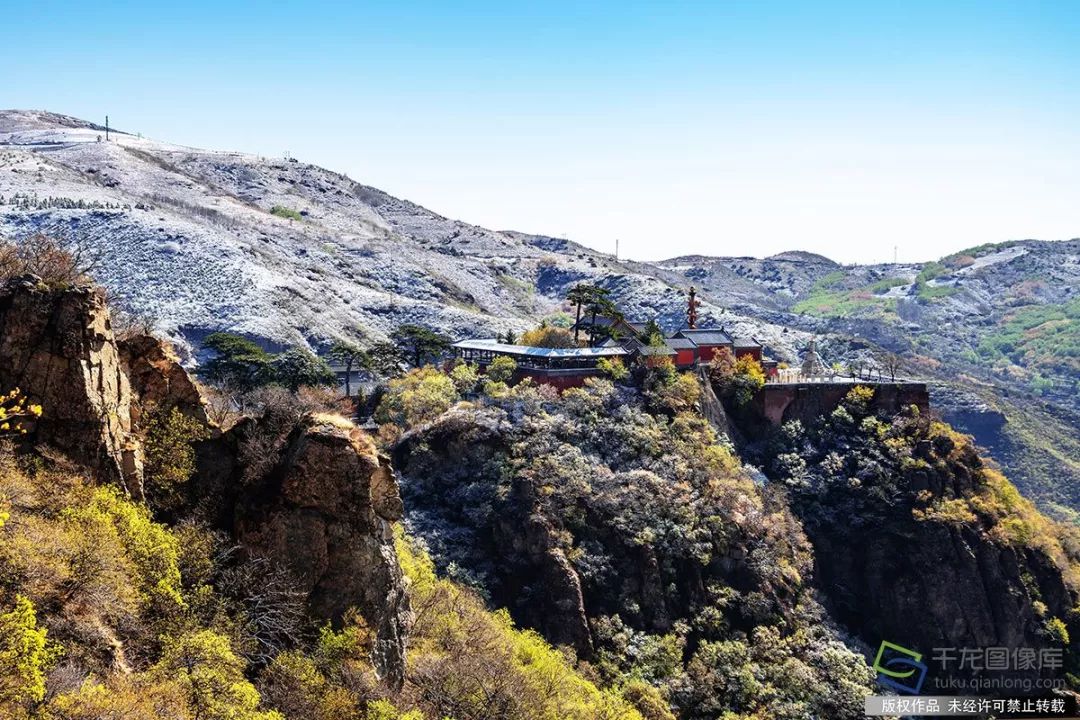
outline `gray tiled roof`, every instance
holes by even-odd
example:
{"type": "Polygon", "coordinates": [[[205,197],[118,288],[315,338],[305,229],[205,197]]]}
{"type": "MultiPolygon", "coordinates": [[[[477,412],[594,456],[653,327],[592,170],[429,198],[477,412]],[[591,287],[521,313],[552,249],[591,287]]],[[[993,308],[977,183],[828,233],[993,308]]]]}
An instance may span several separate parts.
{"type": "Polygon", "coordinates": [[[697,345],[692,339],[679,337],[669,337],[665,339],[667,344],[675,350],[680,350],[693,349],[697,347],[697,345]]]}
{"type": "Polygon", "coordinates": [[[676,354],[676,350],[667,344],[661,346],[643,345],[638,352],[643,355],[649,356],[670,355],[676,354]]]}
{"type": "Polygon", "coordinates": [[[561,349],[535,347],[502,343],[495,339],[477,339],[473,340],[465,340],[452,344],[454,348],[489,351],[501,354],[540,357],[566,358],[577,357],[601,357],[626,355],[627,351],[621,347],[594,347],[561,349]]]}
{"type": "Polygon", "coordinates": [[[709,328],[705,329],[681,329],[675,335],[691,339],[698,345],[729,345],[733,344],[731,337],[722,329],[709,328]]]}

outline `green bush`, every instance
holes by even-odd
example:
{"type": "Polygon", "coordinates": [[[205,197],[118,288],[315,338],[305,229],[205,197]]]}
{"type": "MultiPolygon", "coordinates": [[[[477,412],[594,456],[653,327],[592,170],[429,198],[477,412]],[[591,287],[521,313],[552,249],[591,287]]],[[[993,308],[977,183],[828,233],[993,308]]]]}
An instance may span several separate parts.
{"type": "Polygon", "coordinates": [[[174,407],[166,411],[159,409],[152,413],[147,424],[145,442],[145,466],[146,492],[148,503],[157,510],[168,511],[178,510],[183,501],[183,494],[196,468],[194,443],[207,437],[207,430],[199,420],[188,417],[174,407]]]}
{"type": "Polygon", "coordinates": [[[0,710],[8,717],[13,717],[26,703],[41,701],[45,692],[45,675],[58,656],[58,649],[47,643],[47,631],[39,627],[33,603],[25,597],[18,595],[13,608],[5,613],[0,607],[0,710]]]}
{"type": "Polygon", "coordinates": [[[402,377],[391,380],[375,414],[376,420],[381,423],[393,423],[403,430],[433,420],[447,410],[459,399],[458,391],[450,377],[432,367],[423,367],[411,371],[402,377]]]}
{"type": "Polygon", "coordinates": [[[301,213],[297,211],[281,205],[274,205],[270,211],[272,215],[291,220],[299,221],[303,219],[301,213]]]}
{"type": "Polygon", "coordinates": [[[511,357],[502,355],[495,358],[488,366],[485,371],[485,374],[490,381],[497,383],[508,383],[517,371],[517,362],[511,357]]]}

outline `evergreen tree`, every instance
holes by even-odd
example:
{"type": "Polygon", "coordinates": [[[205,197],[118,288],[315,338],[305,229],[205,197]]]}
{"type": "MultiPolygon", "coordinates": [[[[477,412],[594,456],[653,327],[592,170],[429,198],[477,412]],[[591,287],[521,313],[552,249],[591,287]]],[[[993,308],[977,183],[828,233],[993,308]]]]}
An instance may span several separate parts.
{"type": "Polygon", "coordinates": [[[202,375],[214,383],[233,386],[242,391],[250,390],[272,382],[274,373],[271,364],[273,357],[254,342],[236,334],[224,332],[215,332],[206,337],[202,344],[203,349],[212,351],[216,355],[203,365],[202,375]]]}
{"type": "Polygon", "coordinates": [[[583,306],[590,302],[598,289],[595,285],[579,284],[570,289],[567,295],[567,300],[573,303],[576,307],[574,340],[577,344],[579,337],[579,326],[581,318],[583,306]]]}
{"type": "Polygon", "coordinates": [[[345,397],[351,397],[351,377],[354,365],[362,370],[367,369],[370,364],[370,360],[367,353],[364,349],[352,342],[339,340],[334,343],[330,350],[330,357],[344,365],[345,369],[345,397]]]}
{"type": "Polygon", "coordinates": [[[272,362],[275,379],[294,392],[303,386],[330,386],[336,384],[337,380],[336,375],[326,362],[309,351],[301,348],[291,348],[285,352],[275,357],[272,362]]]}
{"type": "Polygon", "coordinates": [[[426,361],[437,359],[451,347],[451,340],[447,336],[422,326],[414,324],[403,324],[394,331],[391,336],[401,350],[410,360],[414,367],[422,367],[426,361]]]}

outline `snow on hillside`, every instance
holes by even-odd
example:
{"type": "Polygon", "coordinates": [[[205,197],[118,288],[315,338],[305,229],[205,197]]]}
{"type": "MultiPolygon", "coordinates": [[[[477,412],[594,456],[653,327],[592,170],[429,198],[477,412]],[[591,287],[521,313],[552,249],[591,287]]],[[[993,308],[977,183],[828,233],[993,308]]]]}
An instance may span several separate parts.
{"type": "MultiPolygon", "coordinates": [[[[420,322],[461,338],[523,330],[562,306],[567,286],[587,280],[605,285],[632,319],[660,318],[668,326],[679,327],[684,303],[685,277],[672,286],[650,266],[621,263],[566,240],[514,232],[496,232],[442,216],[331,171],[293,160],[190,148],[113,131],[107,143],[101,126],[65,116],[35,111],[0,111],[0,234],[16,238],[40,231],[63,237],[101,254],[95,274],[125,309],[151,319],[185,351],[194,348],[206,333],[221,329],[247,334],[271,346],[306,343],[318,349],[335,337],[382,337],[403,322],[420,322]]],[[[787,341],[782,330],[706,303],[702,313],[726,319],[737,331],[787,341]]],[[[781,355],[794,351],[785,343],[781,355]]]]}
{"type": "Polygon", "coordinates": [[[16,238],[39,230],[59,235],[101,252],[97,276],[129,310],[155,319],[164,332],[189,340],[216,329],[231,329],[275,343],[317,342],[362,331],[377,336],[406,321],[424,322],[458,333],[525,327],[533,316],[548,311],[554,299],[533,297],[525,288],[544,252],[499,234],[451,221],[320,168],[288,160],[197,150],[122,134],[103,142],[103,129],[69,118],[44,113],[2,112],[0,120],[0,232],[16,238]],[[299,220],[272,214],[275,205],[281,215],[299,214],[299,220]]]}

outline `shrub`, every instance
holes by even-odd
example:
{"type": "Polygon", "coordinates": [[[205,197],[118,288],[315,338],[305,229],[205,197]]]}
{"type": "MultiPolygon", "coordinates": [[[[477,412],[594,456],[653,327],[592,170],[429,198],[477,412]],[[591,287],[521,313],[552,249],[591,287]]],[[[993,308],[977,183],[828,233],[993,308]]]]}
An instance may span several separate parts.
{"type": "Polygon", "coordinates": [[[273,359],[271,363],[274,378],[279,382],[294,392],[303,386],[332,386],[337,384],[337,378],[335,374],[326,362],[309,351],[302,348],[291,348],[273,359]]]}
{"type": "Polygon", "coordinates": [[[1060,618],[1054,617],[1048,620],[1046,624],[1047,632],[1054,641],[1066,646],[1070,644],[1070,637],[1065,623],[1060,618]]]}
{"type": "Polygon", "coordinates": [[[842,404],[853,417],[865,417],[870,411],[875,392],[874,388],[860,385],[855,385],[845,396],[842,401],[842,404]]]}
{"type": "Polygon", "coordinates": [[[725,397],[732,398],[738,406],[746,405],[765,384],[765,373],[760,363],[752,355],[743,355],[737,358],[726,348],[720,348],[710,362],[708,370],[710,379],[725,397]]]}
{"type": "Polygon", "coordinates": [[[299,221],[303,219],[303,217],[300,212],[282,205],[274,205],[270,211],[272,215],[291,220],[299,221]]]}
{"type": "Polygon", "coordinates": [[[391,380],[375,414],[376,421],[382,423],[392,423],[401,428],[408,428],[433,420],[447,410],[459,397],[457,389],[450,377],[431,367],[424,367],[411,371],[400,378],[391,380]]]}
{"type": "Polygon", "coordinates": [[[261,677],[262,696],[267,704],[282,712],[288,719],[319,720],[360,720],[359,699],[348,689],[332,684],[313,659],[298,651],[284,651],[276,656],[261,677]]]}
{"type": "Polygon", "coordinates": [[[147,424],[145,444],[145,471],[148,502],[157,510],[174,511],[181,505],[184,491],[195,470],[195,451],[192,443],[207,437],[207,430],[200,422],[183,414],[174,406],[167,411],[160,409],[152,413],[147,424]]]}
{"type": "Polygon", "coordinates": [[[517,362],[511,357],[502,355],[495,358],[488,366],[485,371],[487,378],[493,382],[498,383],[508,383],[517,371],[517,362]]]}
{"type": "Polygon", "coordinates": [[[734,377],[736,370],[736,360],[733,352],[729,349],[725,347],[720,347],[715,353],[709,363],[708,368],[708,373],[711,380],[716,384],[724,388],[734,377]]]}
{"type": "Polygon", "coordinates": [[[184,602],[181,596],[181,580],[178,562],[179,548],[177,540],[166,527],[152,521],[147,509],[132,503],[121,496],[118,490],[110,486],[95,488],[87,505],[69,507],[62,512],[61,517],[73,526],[76,531],[93,537],[98,534],[115,539],[123,549],[127,561],[132,563],[137,590],[143,603],[148,606],[152,605],[165,610],[182,607],[184,602]]]}
{"type": "Polygon", "coordinates": [[[12,716],[21,705],[30,701],[41,701],[45,691],[45,675],[57,657],[59,651],[48,643],[46,630],[38,627],[33,602],[19,594],[15,599],[14,608],[7,612],[0,612],[0,710],[6,711],[8,717],[12,716]]]}
{"type": "Polygon", "coordinates": [[[568,329],[551,325],[543,325],[523,333],[519,339],[519,344],[536,347],[551,348],[572,348],[577,346],[572,333],[568,329]]]}
{"type": "Polygon", "coordinates": [[[697,408],[701,398],[701,389],[696,377],[690,373],[678,373],[670,359],[664,358],[660,363],[648,369],[645,381],[645,395],[651,407],[656,410],[672,414],[672,415],[697,408]]]}
{"type": "Polygon", "coordinates": [[[41,416],[42,412],[42,405],[30,404],[18,387],[5,394],[0,394],[0,438],[9,435],[25,434],[27,430],[25,423],[41,416]]]}
{"type": "Polygon", "coordinates": [[[87,273],[93,268],[95,261],[82,247],[75,245],[66,247],[55,239],[39,232],[14,244],[0,241],[0,284],[11,278],[26,274],[37,275],[45,284],[56,287],[64,287],[87,281],[87,273]]]}
{"type": "Polygon", "coordinates": [[[741,406],[750,402],[756,394],[765,384],[765,374],[761,365],[753,356],[743,355],[736,360],[735,373],[733,380],[733,392],[736,403],[741,406]]]}
{"type": "Polygon", "coordinates": [[[161,658],[151,671],[152,675],[162,680],[173,680],[179,684],[195,717],[207,720],[285,720],[279,713],[274,711],[264,712],[259,710],[260,697],[254,686],[244,677],[245,664],[234,652],[227,638],[210,630],[201,630],[166,638],[161,658]]]}
{"type": "Polygon", "coordinates": [[[605,358],[600,359],[597,363],[597,368],[607,377],[616,382],[624,380],[629,376],[629,371],[621,359],[617,357],[613,358],[605,358]]]}
{"type": "Polygon", "coordinates": [[[479,380],[479,373],[476,365],[468,363],[459,363],[452,368],[449,376],[460,394],[467,394],[474,391],[479,380]]]}

